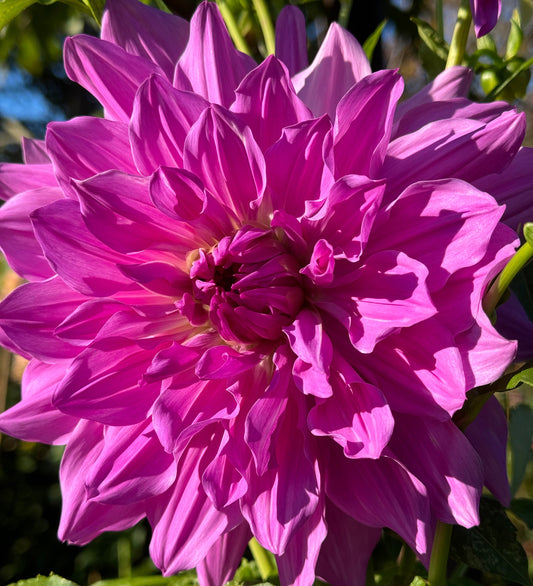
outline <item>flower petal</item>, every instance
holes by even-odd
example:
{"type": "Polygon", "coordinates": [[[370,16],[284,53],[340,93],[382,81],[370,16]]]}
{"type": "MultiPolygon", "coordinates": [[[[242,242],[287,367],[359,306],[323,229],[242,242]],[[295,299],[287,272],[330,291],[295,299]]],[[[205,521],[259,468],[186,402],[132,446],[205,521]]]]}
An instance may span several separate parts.
{"type": "Polygon", "coordinates": [[[286,5],[281,10],[276,21],[275,38],[275,54],[277,58],[284,62],[291,76],[308,66],[307,45],[305,18],[301,10],[294,6],[286,5]]]}
{"type": "Polygon", "coordinates": [[[234,47],[218,8],[214,3],[202,2],[191,19],[190,38],[187,46],[177,65],[174,80],[175,87],[187,91],[193,91],[213,103],[229,107],[234,100],[234,91],[246,74],[250,72],[256,65],[251,57],[238,51],[234,47]]]}
{"type": "Polygon", "coordinates": [[[167,79],[172,80],[175,65],[186,46],[189,34],[189,26],[187,21],[175,15],[169,14],[140,2],[123,0],[111,0],[106,3],[106,9],[103,14],[101,32],[102,39],[113,43],[131,54],[146,58],[160,67],[166,75],[167,79]]]}

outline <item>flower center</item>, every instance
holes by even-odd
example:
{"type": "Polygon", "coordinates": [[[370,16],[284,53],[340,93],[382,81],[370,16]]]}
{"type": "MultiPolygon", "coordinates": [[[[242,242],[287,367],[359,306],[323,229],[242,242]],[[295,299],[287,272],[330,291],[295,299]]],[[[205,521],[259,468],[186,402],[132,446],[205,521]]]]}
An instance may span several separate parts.
{"type": "Polygon", "coordinates": [[[243,343],[256,343],[262,340],[275,340],[279,338],[283,328],[291,322],[302,306],[304,296],[301,286],[302,277],[299,273],[299,263],[287,251],[271,230],[244,225],[233,237],[225,237],[209,251],[200,249],[190,267],[191,292],[184,295],[177,308],[195,325],[205,324],[209,320],[225,340],[243,343]]]}

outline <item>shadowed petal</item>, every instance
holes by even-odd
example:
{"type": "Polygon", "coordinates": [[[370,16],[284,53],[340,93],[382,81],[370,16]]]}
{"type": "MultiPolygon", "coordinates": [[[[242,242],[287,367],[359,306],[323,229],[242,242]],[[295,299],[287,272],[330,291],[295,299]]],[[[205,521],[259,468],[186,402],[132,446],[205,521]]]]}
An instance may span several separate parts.
{"type": "Polygon", "coordinates": [[[288,5],[282,8],[276,21],[275,40],[275,53],[277,58],[284,62],[291,76],[308,66],[307,46],[305,18],[301,10],[294,6],[288,5]]]}

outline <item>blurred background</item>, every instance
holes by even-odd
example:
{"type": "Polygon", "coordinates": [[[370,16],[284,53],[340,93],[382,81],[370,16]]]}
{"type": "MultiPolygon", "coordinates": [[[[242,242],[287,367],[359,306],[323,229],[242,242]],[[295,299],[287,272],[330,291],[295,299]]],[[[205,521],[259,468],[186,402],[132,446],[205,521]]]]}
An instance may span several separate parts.
{"type": "MultiPolygon", "coordinates": [[[[127,581],[131,575],[144,575],[156,572],[147,554],[149,528],[143,523],[125,533],[103,535],[85,548],[61,544],[56,536],[61,504],[60,491],[57,478],[62,448],[22,442],[6,436],[0,438],[0,586],[52,571],[80,584],[92,584],[100,580],[121,577],[127,581]]],[[[24,136],[43,138],[47,122],[82,115],[98,114],[99,106],[89,94],[66,78],[62,63],[62,44],[66,36],[79,33],[98,34],[97,25],[90,16],[65,3],[41,0],[22,12],[0,31],[0,161],[21,162],[20,138],[24,136]]],[[[386,19],[381,38],[374,51],[373,68],[399,68],[406,81],[406,94],[412,94],[425,84],[442,65],[420,40],[413,17],[435,25],[433,0],[302,0],[296,3],[306,16],[310,56],[316,51],[331,21],[338,20],[363,43],[386,19]]],[[[495,59],[494,54],[505,55],[512,11],[519,10],[524,36],[521,48],[514,58],[522,60],[533,55],[532,0],[503,0],[502,18],[493,33],[489,52],[475,64],[477,71],[472,98],[482,100],[491,88],[486,83],[487,73],[503,76],[510,63],[495,59]]],[[[504,395],[511,425],[510,470],[514,492],[517,497],[533,496],[533,472],[530,465],[533,418],[530,400],[522,388],[504,395]]],[[[259,60],[266,55],[261,30],[251,0],[225,0],[254,56],[259,60]]],[[[18,401],[24,361],[0,348],[0,411],[18,401]]],[[[516,80],[513,90],[503,97],[531,116],[533,101],[528,72],[516,80]]],[[[444,40],[450,41],[459,3],[452,0],[444,3],[444,40]]],[[[172,12],[189,19],[196,6],[195,0],[165,0],[172,12]]],[[[17,277],[4,264],[0,264],[0,297],[18,285],[17,277]]],[[[516,521],[522,543],[533,560],[533,540],[527,524],[516,521]]],[[[510,583],[491,576],[476,576],[477,580],[493,586],[510,583]]],[[[284,4],[282,0],[267,2],[274,20],[284,4]]],[[[533,145],[532,125],[525,143],[533,145]]],[[[477,47],[472,36],[469,52],[474,54],[477,47]]]]}

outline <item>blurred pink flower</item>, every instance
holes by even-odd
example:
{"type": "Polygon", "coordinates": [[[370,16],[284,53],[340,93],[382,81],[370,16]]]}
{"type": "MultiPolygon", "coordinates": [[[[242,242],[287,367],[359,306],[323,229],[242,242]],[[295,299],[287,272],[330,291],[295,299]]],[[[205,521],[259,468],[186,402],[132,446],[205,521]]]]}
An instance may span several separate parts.
{"type": "Polygon", "coordinates": [[[0,430],[26,440],[67,444],[60,472],[63,498],[59,538],[83,545],[105,530],[122,530],[146,516],[153,529],[151,556],[165,574],[197,566],[202,586],[219,586],[232,576],[251,535],[276,555],[282,584],[312,585],[316,574],[336,586],[364,584],[367,562],[384,526],[395,530],[426,563],[436,519],[469,527],[478,523],[478,501],[484,484],[504,503],[509,497],[505,468],[506,421],[496,400],[490,401],[465,436],[451,421],[470,388],[496,380],[514,357],[516,345],[495,332],[480,305],[484,290],[515,250],[515,233],[499,222],[503,210],[490,194],[475,187],[490,173],[504,173],[518,152],[525,130],[524,116],[503,104],[473,104],[465,98],[471,80],[466,68],[449,69],[414,97],[398,105],[404,84],[396,71],[372,72],[361,48],[350,34],[333,24],[314,61],[307,67],[303,18],[295,8],[285,8],[278,21],[277,53],[259,65],[234,49],[215,3],[201,3],[189,24],[132,0],[109,0],[100,39],[80,35],[65,41],[65,65],[69,77],[91,91],[104,106],[105,118],[82,117],[49,124],[45,141],[24,140],[26,165],[2,165],[0,183],[7,202],[0,211],[0,241],[11,266],[27,281],[0,304],[1,343],[31,360],[24,374],[22,401],[0,417],[0,430]]]}
{"type": "Polygon", "coordinates": [[[501,9],[501,0],[470,0],[471,11],[476,35],[479,38],[489,33],[495,26],[500,15],[501,9]]]}

